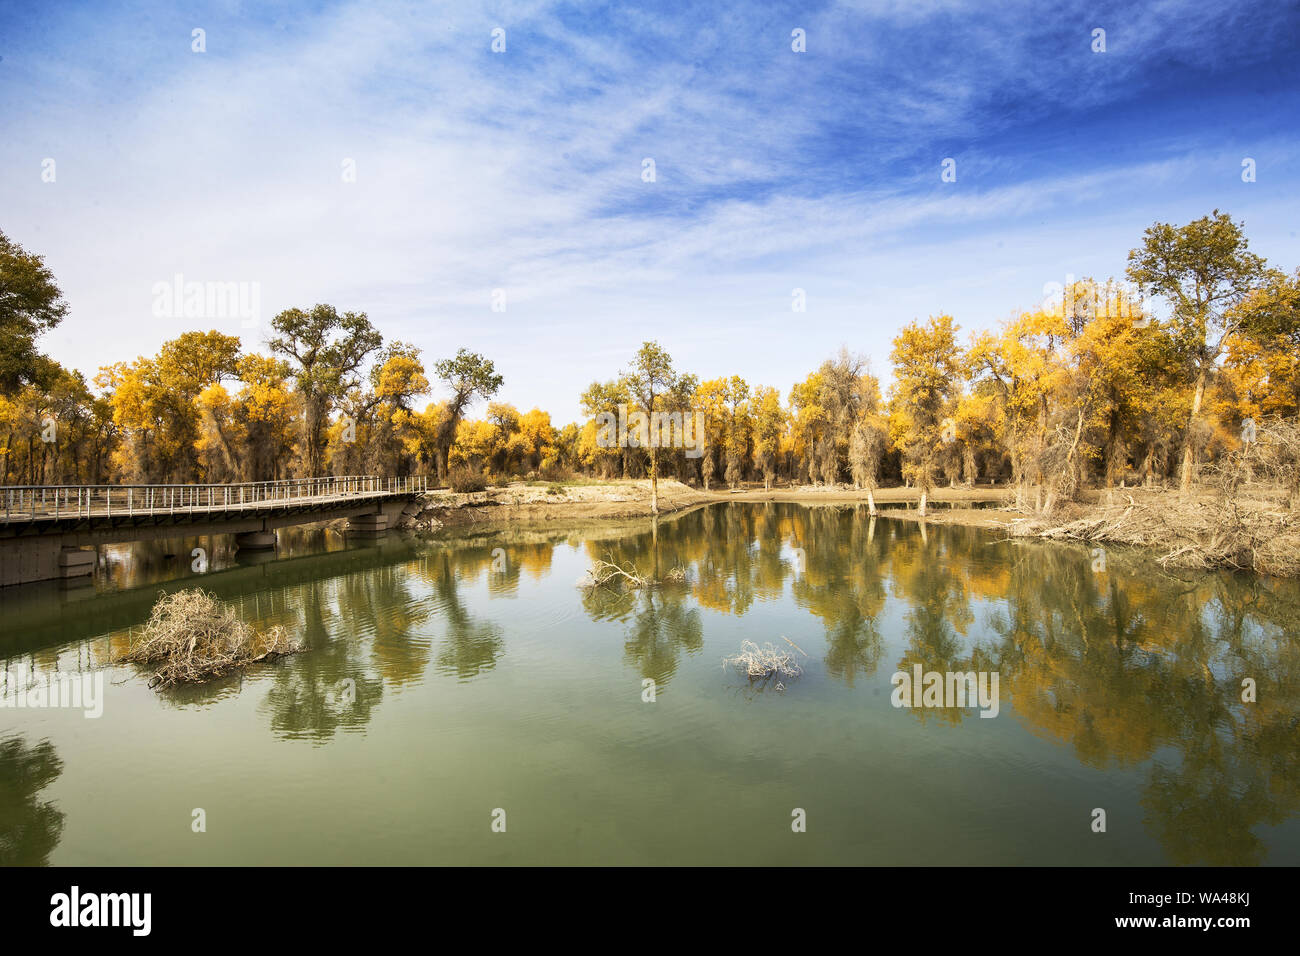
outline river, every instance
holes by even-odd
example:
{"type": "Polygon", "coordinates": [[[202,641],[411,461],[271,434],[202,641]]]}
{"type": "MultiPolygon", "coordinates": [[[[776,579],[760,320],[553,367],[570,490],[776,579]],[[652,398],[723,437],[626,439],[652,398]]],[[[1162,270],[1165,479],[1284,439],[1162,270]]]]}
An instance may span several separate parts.
{"type": "Polygon", "coordinates": [[[0,864],[37,864],[1261,864],[1300,864],[1300,585],[1231,573],[1165,572],[1141,555],[1004,539],[996,532],[867,515],[861,507],[723,503],[658,521],[499,531],[477,537],[352,543],[328,530],[282,532],[279,554],[243,564],[227,538],[183,539],[106,549],[93,581],[14,588],[0,592],[0,655],[9,686],[58,672],[103,676],[101,717],[76,708],[0,707],[0,864]],[[205,685],[155,691],[139,667],[112,665],[162,589],[197,586],[216,592],[259,629],[278,624],[306,640],[305,652],[205,685]],[[996,717],[971,706],[897,706],[895,673],[931,672],[997,675],[996,717]],[[802,675],[755,682],[722,665],[747,640],[792,654],[802,675]],[[661,576],[680,567],[686,580],[643,590],[576,586],[597,557],[661,576]]]}

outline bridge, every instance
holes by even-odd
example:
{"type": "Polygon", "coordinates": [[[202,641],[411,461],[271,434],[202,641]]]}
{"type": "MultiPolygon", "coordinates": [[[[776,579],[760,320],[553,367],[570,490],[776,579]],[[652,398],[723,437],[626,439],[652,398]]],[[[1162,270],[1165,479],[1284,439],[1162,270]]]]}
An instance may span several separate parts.
{"type": "Polygon", "coordinates": [[[94,545],[198,534],[234,534],[240,549],[267,549],[275,547],[275,528],[347,517],[352,532],[370,536],[384,534],[410,505],[428,490],[427,477],[344,476],[233,484],[0,486],[0,586],[91,574],[95,560],[94,545]]]}

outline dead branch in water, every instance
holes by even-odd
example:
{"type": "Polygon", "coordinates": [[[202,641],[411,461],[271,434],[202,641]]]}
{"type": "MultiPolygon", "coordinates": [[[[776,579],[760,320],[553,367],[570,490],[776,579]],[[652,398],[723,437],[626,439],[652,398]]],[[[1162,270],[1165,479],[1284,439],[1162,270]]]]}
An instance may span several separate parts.
{"type": "Polygon", "coordinates": [[[141,664],[156,668],[150,687],[208,680],[253,663],[301,651],[302,642],[289,639],[282,627],[277,626],[260,633],[238,617],[234,608],[201,589],[193,589],[162,596],[154,606],[148,621],[133,639],[129,650],[116,662],[141,664]]]}
{"type": "Polygon", "coordinates": [[[722,660],[724,668],[731,666],[751,679],[767,678],[774,675],[786,678],[796,678],[802,673],[802,669],[792,653],[787,651],[779,650],[769,643],[761,647],[751,641],[743,641],[740,653],[722,660]]]}
{"type": "Polygon", "coordinates": [[[666,573],[660,580],[641,574],[634,564],[629,563],[626,568],[610,560],[596,559],[582,583],[584,587],[590,588],[602,586],[621,580],[628,587],[636,589],[652,587],[661,583],[679,583],[686,580],[686,568],[675,567],[666,573]]]}

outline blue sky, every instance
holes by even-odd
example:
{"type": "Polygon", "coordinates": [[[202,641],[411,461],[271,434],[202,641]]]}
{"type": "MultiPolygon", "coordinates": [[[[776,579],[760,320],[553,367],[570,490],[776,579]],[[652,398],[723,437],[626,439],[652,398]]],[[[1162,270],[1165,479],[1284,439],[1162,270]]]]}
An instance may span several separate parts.
{"type": "Polygon", "coordinates": [[[1127,252],[1154,220],[1181,223],[1220,208],[1245,221],[1253,249],[1288,271],[1300,264],[1300,12],[1282,3],[1018,3],[907,2],[784,4],[385,3],[7,4],[0,8],[0,230],[48,259],[73,309],[62,327],[44,340],[47,352],[91,375],[100,364],[155,352],[162,341],[199,324],[262,341],[275,311],[322,302],[367,313],[387,336],[415,342],[432,361],[465,346],[489,355],[506,378],[502,399],[550,409],[558,424],[578,416],[577,395],[591,379],[613,377],[645,338],[659,339],[684,370],[788,388],[842,345],[869,355],[877,373],[887,373],[890,338],[910,319],[949,311],[966,331],[986,328],[1042,300],[1045,285],[1073,276],[1121,276],[1127,252]],[[153,286],[180,273],[187,281],[260,283],[261,328],[153,315],[153,286]],[[957,182],[940,182],[941,161],[956,159],[957,182]],[[192,29],[206,30],[206,53],[191,52],[192,29]],[[1256,160],[1257,181],[1241,181],[1242,158],[1256,160]],[[792,289],[806,290],[807,312],[791,311],[792,289]],[[490,50],[495,27],[506,30],[505,53],[490,50]],[[505,289],[506,312],[491,311],[493,289],[505,289]],[[793,29],[806,31],[806,53],[791,50],[793,29]],[[1093,29],[1105,29],[1106,52],[1091,50],[1093,29]],[[56,181],[42,182],[42,161],[56,160],[56,181]],[[655,160],[656,181],[642,181],[644,158],[655,160]],[[355,160],[356,182],[343,182],[343,160],[355,160]]]}

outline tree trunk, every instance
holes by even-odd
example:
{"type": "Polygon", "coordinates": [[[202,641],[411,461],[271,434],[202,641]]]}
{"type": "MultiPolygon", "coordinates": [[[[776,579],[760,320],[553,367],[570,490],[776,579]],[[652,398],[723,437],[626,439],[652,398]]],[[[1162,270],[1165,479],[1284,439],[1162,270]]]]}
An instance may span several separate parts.
{"type": "Polygon", "coordinates": [[[320,434],[325,414],[324,402],[318,395],[308,395],[304,403],[304,430],[307,477],[321,477],[322,471],[323,451],[320,440],[320,434]]]}
{"type": "Polygon", "coordinates": [[[919,503],[919,516],[925,517],[926,513],[928,493],[926,489],[922,488],[919,503]]]}
{"type": "Polygon", "coordinates": [[[657,486],[657,447],[652,447],[650,457],[650,467],[652,488],[651,505],[651,513],[654,517],[658,515],[657,486]]]}
{"type": "Polygon", "coordinates": [[[1203,399],[1205,388],[1206,373],[1203,366],[1198,374],[1188,426],[1184,441],[1180,490],[1184,495],[1190,491],[1194,449],[1193,450],[1194,428],[1198,418],[1203,399]]]}

